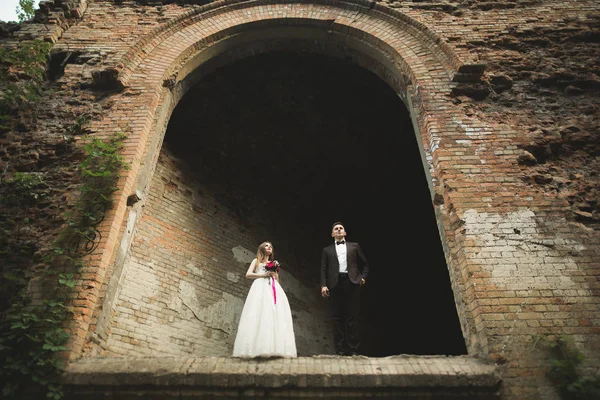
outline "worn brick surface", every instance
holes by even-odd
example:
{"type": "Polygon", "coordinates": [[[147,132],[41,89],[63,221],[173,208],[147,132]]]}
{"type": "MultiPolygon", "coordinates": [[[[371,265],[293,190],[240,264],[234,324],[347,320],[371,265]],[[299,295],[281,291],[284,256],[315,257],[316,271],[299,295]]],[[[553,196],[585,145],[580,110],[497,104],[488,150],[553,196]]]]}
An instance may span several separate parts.
{"type": "Polygon", "coordinates": [[[66,378],[67,398],[92,395],[96,398],[127,398],[136,394],[145,398],[187,398],[194,399],[215,397],[222,398],[369,398],[433,398],[498,399],[500,379],[496,373],[494,366],[470,357],[457,357],[453,358],[432,356],[426,357],[396,356],[376,359],[360,357],[314,356],[294,359],[244,360],[218,357],[187,358],[164,357],[158,358],[114,357],[91,360],[82,359],[71,364],[66,378]],[[128,382],[129,389],[120,388],[119,382],[128,382]]]}
{"type": "MultiPolygon", "coordinates": [[[[600,365],[598,294],[600,247],[598,204],[598,79],[597,75],[599,7],[596,1],[510,2],[316,2],[221,1],[202,6],[98,2],[70,2],[67,14],[56,6],[45,6],[45,24],[29,24],[6,43],[39,36],[54,43],[57,54],[76,53],[55,83],[56,93],[33,132],[8,136],[3,143],[3,169],[42,170],[45,166],[19,155],[35,150],[36,136],[59,144],[70,119],[88,112],[94,119],[88,131],[103,138],[120,129],[128,133],[125,155],[132,168],[123,175],[114,209],[107,213],[101,227],[102,239],[83,273],[74,304],[73,339],[69,347],[71,359],[101,354],[136,355],[203,353],[222,357],[230,350],[232,329],[247,286],[232,285],[240,280],[247,258],[263,235],[252,227],[238,235],[239,225],[225,212],[208,221],[205,214],[194,210],[194,184],[181,181],[173,161],[161,146],[169,115],[185,91],[208,71],[214,54],[227,54],[214,62],[229,63],[248,55],[288,46],[339,56],[375,72],[399,93],[412,113],[421,144],[465,342],[471,356],[495,362],[502,378],[503,399],[558,398],[543,373],[544,358],[533,349],[539,335],[569,335],[586,357],[585,367],[596,374],[600,365]],[[144,201],[128,208],[127,197],[138,189],[144,201]]],[[[349,376],[367,385],[370,375],[365,366],[303,358],[291,362],[296,373],[308,363],[341,372],[330,376],[334,386],[343,386],[349,376]]],[[[418,373],[431,367],[417,361],[389,367],[397,372],[381,377],[384,387],[393,387],[394,378],[411,383],[418,373]]],[[[308,283],[300,278],[290,291],[299,322],[313,317],[304,314],[308,283]]],[[[302,346],[309,352],[321,348],[308,342],[320,323],[319,318],[299,330],[302,346]]],[[[216,386],[227,387],[247,378],[215,373],[216,386]]],[[[309,374],[298,377],[298,386],[317,387],[322,376],[309,374]]],[[[205,210],[220,204],[208,194],[198,201],[205,210]]],[[[264,386],[280,378],[261,377],[264,386]]],[[[223,357],[225,370],[236,363],[223,357]]],[[[62,204],[71,197],[53,199],[62,204]]]]}
{"type": "MultiPolygon", "coordinates": [[[[189,354],[222,355],[231,353],[240,315],[251,281],[244,278],[248,266],[255,256],[256,244],[271,236],[264,227],[251,224],[240,226],[243,222],[208,194],[211,190],[197,185],[185,172],[185,168],[167,149],[163,147],[145,205],[136,228],[130,254],[125,262],[122,282],[114,299],[108,328],[110,335],[103,354],[140,355],[164,354],[181,355],[189,354]],[[238,227],[238,231],[225,233],[230,227],[238,227]]],[[[332,353],[329,325],[313,284],[299,282],[292,273],[299,268],[294,261],[283,254],[276,253],[284,266],[280,279],[292,308],[296,341],[299,354],[306,355],[332,353]]],[[[277,243],[277,237],[270,239],[277,243]]]]}

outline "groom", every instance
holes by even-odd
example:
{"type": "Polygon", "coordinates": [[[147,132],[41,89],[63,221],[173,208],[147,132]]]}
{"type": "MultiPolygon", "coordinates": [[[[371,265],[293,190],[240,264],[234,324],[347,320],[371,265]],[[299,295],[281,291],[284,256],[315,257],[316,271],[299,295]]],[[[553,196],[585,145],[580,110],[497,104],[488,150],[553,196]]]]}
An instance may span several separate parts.
{"type": "Polygon", "coordinates": [[[369,266],[365,256],[359,244],[355,242],[349,242],[345,241],[346,233],[344,226],[340,221],[333,224],[331,235],[336,241],[322,250],[321,265],[321,296],[330,300],[329,304],[334,326],[334,339],[337,355],[357,355],[360,342],[359,332],[360,292],[367,279],[369,271],[369,266]]]}

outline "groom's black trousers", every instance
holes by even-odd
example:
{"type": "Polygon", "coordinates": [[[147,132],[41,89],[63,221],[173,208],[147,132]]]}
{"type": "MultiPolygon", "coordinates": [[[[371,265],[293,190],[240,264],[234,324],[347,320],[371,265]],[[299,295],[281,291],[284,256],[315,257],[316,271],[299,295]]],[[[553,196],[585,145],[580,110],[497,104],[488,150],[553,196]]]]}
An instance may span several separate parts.
{"type": "Polygon", "coordinates": [[[352,283],[346,274],[340,274],[339,283],[334,289],[330,289],[330,310],[334,325],[334,338],[336,353],[349,353],[354,352],[358,353],[358,349],[360,345],[359,328],[360,302],[360,293],[361,289],[360,285],[352,283]]]}

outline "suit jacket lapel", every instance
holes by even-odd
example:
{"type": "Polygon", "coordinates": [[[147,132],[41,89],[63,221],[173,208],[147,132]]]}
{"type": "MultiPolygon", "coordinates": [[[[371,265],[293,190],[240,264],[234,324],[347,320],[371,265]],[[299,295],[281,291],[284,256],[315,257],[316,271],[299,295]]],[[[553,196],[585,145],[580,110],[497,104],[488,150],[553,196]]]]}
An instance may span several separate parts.
{"type": "Polygon", "coordinates": [[[335,246],[336,246],[335,244],[330,246],[331,257],[335,260],[335,264],[337,268],[337,271],[339,271],[339,262],[336,249],[335,246]]]}

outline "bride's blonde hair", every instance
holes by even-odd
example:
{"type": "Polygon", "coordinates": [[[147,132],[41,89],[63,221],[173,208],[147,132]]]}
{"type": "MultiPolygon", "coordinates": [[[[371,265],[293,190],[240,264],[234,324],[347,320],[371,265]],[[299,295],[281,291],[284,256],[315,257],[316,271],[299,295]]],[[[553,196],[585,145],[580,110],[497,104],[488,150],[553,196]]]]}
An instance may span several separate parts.
{"type": "Polygon", "coordinates": [[[257,252],[257,264],[259,264],[262,262],[273,261],[274,259],[274,248],[271,242],[267,241],[265,241],[259,245],[257,252]],[[267,259],[266,251],[265,253],[265,248],[267,244],[270,244],[273,249],[273,250],[271,254],[267,259]]]}

